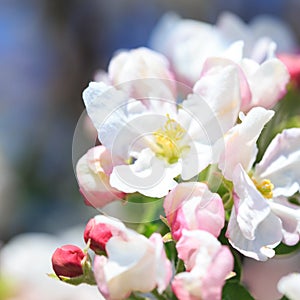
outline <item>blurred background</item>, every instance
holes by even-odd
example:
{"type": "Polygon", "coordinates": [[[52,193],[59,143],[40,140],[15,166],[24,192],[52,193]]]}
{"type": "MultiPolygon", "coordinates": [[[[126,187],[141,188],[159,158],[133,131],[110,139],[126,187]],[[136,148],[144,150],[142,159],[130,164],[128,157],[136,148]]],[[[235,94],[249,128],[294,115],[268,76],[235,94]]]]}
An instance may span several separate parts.
{"type": "MultiPolygon", "coordinates": [[[[220,13],[225,10],[233,12],[247,22],[257,15],[266,14],[278,17],[291,26],[299,42],[300,32],[299,20],[300,14],[300,0],[254,0],[250,1],[238,0],[154,0],[150,1],[126,0],[0,0],[0,171],[0,240],[3,246],[11,242],[16,235],[29,232],[47,233],[46,243],[37,239],[37,244],[42,243],[51,245],[47,248],[51,254],[60,242],[71,243],[76,238],[80,244],[82,228],[78,230],[79,234],[70,235],[69,228],[87,223],[89,217],[98,213],[93,209],[85,206],[79,193],[72,165],[72,142],[75,126],[84,108],[81,96],[82,91],[93,78],[98,69],[106,69],[110,58],[118,48],[133,48],[147,45],[151,32],[162,15],[168,11],[173,11],[184,17],[215,23],[220,13]]],[[[13,299],[40,299],[26,293],[21,297],[16,291],[13,299]]],[[[19,250],[21,255],[29,251],[30,242],[22,240],[24,246],[19,250]]],[[[50,255],[46,254],[46,264],[50,264],[50,255]]],[[[5,293],[0,289],[0,300],[5,293]]],[[[22,258],[18,267],[22,268],[22,258]]],[[[57,296],[48,299],[61,299],[57,296]]],[[[70,299],[65,294],[63,299],[70,299]]]]}

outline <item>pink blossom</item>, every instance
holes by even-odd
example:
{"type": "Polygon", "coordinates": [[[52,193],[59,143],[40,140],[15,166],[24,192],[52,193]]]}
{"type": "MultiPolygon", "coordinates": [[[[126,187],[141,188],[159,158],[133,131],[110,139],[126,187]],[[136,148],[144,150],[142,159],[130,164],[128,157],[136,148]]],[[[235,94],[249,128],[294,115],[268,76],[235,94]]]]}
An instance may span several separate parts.
{"type": "Polygon", "coordinates": [[[226,278],[229,275],[233,268],[233,257],[227,246],[222,246],[220,242],[212,235],[206,231],[198,230],[189,231],[183,230],[182,236],[176,246],[180,257],[184,262],[186,266],[187,272],[183,272],[176,275],[172,282],[172,287],[174,292],[179,300],[221,300],[222,289],[226,278]]]}
{"type": "Polygon", "coordinates": [[[114,165],[117,165],[123,161],[117,157],[113,157],[111,153],[103,146],[96,146],[88,151],[85,155],[81,157],[77,164],[76,168],[76,172],[79,186],[81,192],[85,199],[85,204],[96,207],[102,207],[110,202],[114,200],[123,199],[126,194],[116,189],[111,187],[109,183],[109,179],[114,165]]]}
{"type": "Polygon", "coordinates": [[[166,197],[164,203],[164,207],[167,218],[171,228],[172,235],[175,240],[179,240],[182,234],[182,230],[185,229],[191,230],[198,229],[205,230],[217,237],[224,225],[224,209],[222,200],[218,194],[209,192],[207,184],[196,182],[187,182],[178,184],[166,197]]]}
{"type": "Polygon", "coordinates": [[[115,235],[110,238],[106,244],[107,257],[96,255],[94,262],[94,274],[99,289],[106,299],[126,299],[134,291],[145,293],[152,291],[155,287],[160,294],[165,290],[170,281],[172,274],[171,263],[167,258],[164,250],[162,238],[159,234],[155,233],[148,239],[142,235],[132,230],[126,228],[121,235],[115,235]]]}

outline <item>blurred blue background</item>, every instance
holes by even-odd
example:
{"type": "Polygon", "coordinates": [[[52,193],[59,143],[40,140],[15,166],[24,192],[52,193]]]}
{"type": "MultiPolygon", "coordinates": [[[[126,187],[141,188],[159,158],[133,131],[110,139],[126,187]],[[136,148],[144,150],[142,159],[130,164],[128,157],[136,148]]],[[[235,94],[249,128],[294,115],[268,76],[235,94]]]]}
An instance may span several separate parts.
{"type": "Polygon", "coordinates": [[[29,231],[56,232],[62,228],[86,222],[90,216],[96,213],[93,209],[85,207],[80,196],[73,171],[71,157],[73,133],[78,119],[84,108],[81,98],[81,93],[98,69],[105,69],[112,54],[119,48],[130,48],[147,45],[150,34],[160,17],[166,12],[172,10],[184,17],[215,23],[219,14],[225,10],[231,11],[247,21],[260,14],[269,14],[277,16],[289,24],[299,38],[300,30],[298,23],[300,12],[300,0],[254,0],[250,1],[236,0],[211,0],[167,1],[111,0],[0,0],[0,156],[0,165],[2,172],[0,182],[0,240],[6,242],[16,234],[29,231]]]}

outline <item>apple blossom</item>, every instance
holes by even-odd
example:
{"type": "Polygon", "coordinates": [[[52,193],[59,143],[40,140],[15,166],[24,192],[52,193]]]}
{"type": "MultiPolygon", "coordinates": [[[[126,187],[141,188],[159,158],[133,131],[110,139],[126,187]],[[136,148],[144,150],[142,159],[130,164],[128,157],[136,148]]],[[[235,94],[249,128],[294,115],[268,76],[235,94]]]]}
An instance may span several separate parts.
{"type": "Polygon", "coordinates": [[[96,255],[94,262],[94,274],[99,289],[106,299],[126,299],[134,291],[145,293],[157,288],[158,292],[161,293],[165,290],[172,276],[172,271],[170,262],[166,257],[164,250],[162,238],[159,234],[155,233],[148,239],[145,237],[130,229],[126,229],[122,235],[116,235],[110,238],[106,244],[107,257],[96,255]]]}
{"type": "MultiPolygon", "coordinates": [[[[99,140],[115,156],[123,158],[124,163],[114,166],[110,178],[110,185],[115,188],[125,193],[131,193],[138,192],[151,197],[164,197],[177,183],[172,179],[179,175],[185,180],[189,180],[217,159],[217,145],[222,139],[224,133],[235,124],[240,104],[239,84],[237,70],[233,67],[227,67],[218,74],[210,76],[204,76],[199,80],[197,88],[178,107],[173,100],[167,101],[162,98],[158,100],[163,103],[158,112],[152,104],[159,99],[150,97],[146,103],[132,98],[122,89],[109,86],[102,82],[98,83],[92,82],[83,94],[88,114],[92,120],[98,132],[99,140]],[[209,92],[212,82],[221,87],[213,93],[209,92]]],[[[142,84],[147,83],[147,79],[142,79],[142,84]]],[[[145,73],[148,65],[144,65],[145,73]]],[[[161,79],[156,79],[160,85],[161,79]]]]}
{"type": "Polygon", "coordinates": [[[164,203],[164,207],[168,222],[170,226],[173,238],[178,241],[182,234],[182,229],[192,230],[196,229],[205,230],[209,232],[216,237],[218,237],[222,228],[223,228],[225,220],[223,203],[221,198],[218,194],[209,192],[207,184],[197,182],[189,182],[185,183],[179,183],[166,197],[164,203]]]}
{"type": "MultiPolygon", "coordinates": [[[[169,69],[169,62],[164,56],[147,48],[142,47],[128,51],[122,51],[112,58],[108,68],[108,76],[112,85],[124,90],[127,94],[136,99],[142,100],[152,97],[156,97],[166,99],[170,101],[171,99],[176,100],[176,86],[173,75],[169,69]],[[142,79],[147,79],[152,78],[162,79],[159,81],[152,81],[154,82],[139,80],[142,79]],[[126,86],[121,84],[127,82],[126,86]]],[[[151,104],[155,105],[155,101],[151,104]]]]}
{"type": "MultiPolygon", "coordinates": [[[[253,20],[248,26],[236,15],[226,12],[220,15],[216,25],[213,25],[195,20],[183,19],[174,14],[166,14],[161,20],[153,32],[150,43],[153,48],[167,56],[178,79],[192,86],[199,78],[204,66],[205,60],[211,57],[227,58],[237,63],[241,62],[242,57],[250,59],[252,66],[260,64],[273,56],[278,43],[279,51],[294,51],[296,48],[295,37],[289,28],[282,22],[274,18],[261,16],[253,20]]],[[[256,70],[258,77],[254,76],[250,79],[256,83],[250,85],[256,85],[263,77],[266,84],[271,85],[268,80],[271,76],[264,76],[269,72],[271,68],[278,73],[280,71],[275,67],[278,62],[274,62],[263,67],[260,71],[256,70]]],[[[270,94],[274,94],[278,91],[271,91],[263,86],[259,89],[259,83],[257,88],[253,88],[259,96],[261,101],[269,101],[263,98],[263,92],[260,93],[261,89],[270,94]]],[[[253,103],[257,104],[256,94],[253,103]]]]}
{"type": "Polygon", "coordinates": [[[75,277],[83,275],[83,269],[82,264],[87,255],[79,247],[72,245],[65,245],[61,247],[56,249],[52,256],[52,265],[56,275],[59,276],[71,277],[75,277]]]}
{"type": "Polygon", "coordinates": [[[247,80],[251,93],[251,99],[248,103],[244,102],[240,109],[245,112],[249,111],[252,107],[261,106],[268,109],[274,107],[277,102],[286,94],[286,87],[290,79],[289,73],[285,65],[277,58],[273,56],[270,56],[260,64],[252,60],[244,58],[240,63],[240,66],[247,80]]]}
{"type": "MultiPolygon", "coordinates": [[[[222,69],[229,68],[237,68],[239,76],[239,81],[241,97],[240,110],[247,113],[252,107],[260,106],[268,109],[273,107],[284,95],[286,92],[286,87],[289,80],[289,74],[287,69],[283,63],[278,59],[272,56],[270,56],[260,64],[248,58],[242,58],[235,62],[229,59],[220,57],[212,57],[207,59],[204,64],[200,78],[211,73],[220,73],[222,69]]],[[[212,94],[213,89],[209,90],[212,94]]]]}
{"type": "Polygon", "coordinates": [[[231,244],[245,255],[260,260],[264,260],[275,255],[274,249],[282,240],[291,246],[299,241],[300,225],[300,212],[299,208],[288,203],[278,196],[290,196],[299,190],[299,166],[300,158],[299,145],[300,129],[296,128],[286,130],[275,137],[267,149],[260,163],[256,165],[253,173],[248,175],[255,160],[257,152],[256,142],[264,124],[271,118],[272,112],[259,108],[253,108],[244,119],[241,124],[236,125],[225,138],[225,149],[219,165],[225,177],[233,181],[234,187],[234,206],[232,210],[227,230],[227,235],[231,244]],[[235,152],[238,147],[239,151],[235,152]]]}
{"type": "MultiPolygon", "coordinates": [[[[289,80],[289,75],[285,65],[273,55],[277,46],[268,35],[268,29],[271,35],[275,37],[270,24],[281,30],[279,36],[284,36],[291,41],[294,40],[285,32],[288,32],[280,22],[271,18],[259,19],[253,23],[252,29],[246,25],[237,17],[229,13],[223,13],[220,18],[216,26],[197,21],[181,19],[175,15],[168,14],[164,16],[160,24],[153,34],[152,41],[153,47],[167,56],[170,60],[175,73],[178,79],[192,86],[196,83],[196,81],[214,65],[219,70],[224,64],[239,67],[239,72],[242,97],[241,110],[245,112],[249,111],[253,106],[262,106],[266,108],[272,108],[282,97],[286,91],[285,87],[289,80]],[[208,41],[203,44],[203,40],[208,41]]],[[[280,42],[282,38],[275,38],[280,42]]],[[[210,90],[211,94],[214,89],[210,90]]],[[[285,46],[282,42],[281,46],[285,46]]]]}
{"type": "Polygon", "coordinates": [[[165,15],[157,26],[152,35],[150,43],[155,50],[164,54],[170,61],[173,69],[178,80],[183,82],[192,86],[199,79],[204,62],[208,57],[217,56],[222,56],[230,58],[234,60],[237,56],[236,45],[228,42],[217,28],[213,25],[203,22],[187,19],[182,19],[177,15],[169,13],[165,15]]]}
{"type": "Polygon", "coordinates": [[[217,300],[221,299],[223,285],[224,285],[226,277],[229,275],[233,268],[233,257],[227,246],[222,246],[220,242],[212,235],[208,232],[200,230],[196,230],[188,231],[184,229],[181,237],[176,246],[179,258],[183,259],[186,266],[187,271],[177,274],[172,281],[172,287],[175,294],[179,300],[217,300]]]}
{"type": "Polygon", "coordinates": [[[76,173],[80,190],[85,199],[85,203],[99,208],[114,200],[121,199],[125,198],[125,193],[121,192],[116,189],[111,187],[109,183],[109,177],[111,173],[113,168],[113,164],[117,164],[122,162],[121,158],[115,157],[113,158],[110,152],[103,146],[96,146],[88,151],[85,155],[81,157],[77,164],[76,169],[76,173]]]}

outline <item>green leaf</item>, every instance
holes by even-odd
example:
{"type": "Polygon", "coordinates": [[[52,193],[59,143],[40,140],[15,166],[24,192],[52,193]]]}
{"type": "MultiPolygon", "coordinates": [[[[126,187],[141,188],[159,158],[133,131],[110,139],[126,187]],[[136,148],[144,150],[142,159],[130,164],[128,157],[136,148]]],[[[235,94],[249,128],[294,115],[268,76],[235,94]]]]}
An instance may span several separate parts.
{"type": "Polygon", "coordinates": [[[300,249],[300,243],[299,241],[296,245],[292,246],[288,246],[282,243],[281,243],[274,249],[277,256],[278,255],[284,255],[289,254],[296,251],[300,249]]]}
{"type": "Polygon", "coordinates": [[[251,295],[246,288],[237,281],[228,281],[223,288],[222,296],[222,300],[255,300],[251,295]]]}
{"type": "Polygon", "coordinates": [[[289,300],[289,298],[288,298],[285,296],[284,296],[279,300],[289,300]]]}

